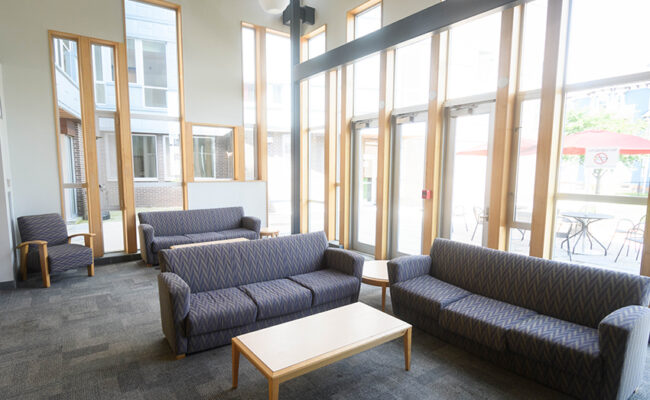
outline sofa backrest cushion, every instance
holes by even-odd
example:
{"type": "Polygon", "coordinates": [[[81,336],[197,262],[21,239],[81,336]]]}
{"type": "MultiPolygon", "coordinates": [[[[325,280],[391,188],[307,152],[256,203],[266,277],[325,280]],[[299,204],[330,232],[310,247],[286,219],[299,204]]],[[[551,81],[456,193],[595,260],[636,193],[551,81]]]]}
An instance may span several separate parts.
{"type": "Polygon", "coordinates": [[[150,212],[142,212],[138,214],[140,223],[148,224],[154,227],[154,236],[168,236],[212,232],[217,232],[225,230],[240,228],[241,224],[241,220],[244,215],[243,207],[230,207],[226,208],[166,211],[150,212]]]}
{"type": "Polygon", "coordinates": [[[17,220],[20,234],[22,241],[41,240],[47,241],[49,246],[67,243],[68,236],[67,229],[64,219],[59,214],[54,213],[50,214],[45,214],[19,217],[17,220]]]}
{"type": "Polygon", "coordinates": [[[268,239],[190,247],[161,251],[161,270],[179,275],[190,287],[192,293],[208,291],[289,277],[322,269],[324,254],[327,247],[327,240],[324,232],[311,233],[268,239]]]}
{"type": "Polygon", "coordinates": [[[443,239],[436,239],[431,249],[432,264],[431,275],[437,278],[477,294],[524,307],[552,317],[595,328],[602,319],[613,311],[628,305],[642,305],[647,306],[650,300],[650,279],[644,277],[602,269],[548,260],[484,248],[443,239]]]}

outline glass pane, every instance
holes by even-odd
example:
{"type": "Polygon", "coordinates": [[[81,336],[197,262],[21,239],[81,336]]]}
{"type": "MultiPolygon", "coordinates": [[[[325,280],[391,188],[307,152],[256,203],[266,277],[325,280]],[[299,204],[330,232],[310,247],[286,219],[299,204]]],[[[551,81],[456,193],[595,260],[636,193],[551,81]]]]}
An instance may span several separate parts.
{"type": "MultiPolygon", "coordinates": [[[[89,233],[87,196],[85,188],[64,188],[64,202],[65,220],[69,236],[78,233],[89,233]]],[[[73,239],[73,243],[84,244],[84,239],[81,237],[73,239]]]]}
{"type": "Polygon", "coordinates": [[[290,41],[288,37],[267,33],[266,37],[267,63],[267,122],[269,131],[290,131],[291,117],[291,89],[290,84],[291,78],[290,73],[291,69],[290,60],[290,41]]]}
{"type": "Polygon", "coordinates": [[[308,201],[309,209],[308,219],[310,232],[319,231],[324,230],[324,168],[325,164],[324,155],[324,148],[325,144],[324,135],[324,131],[321,130],[309,131],[309,143],[308,145],[309,151],[308,201]]]}
{"type": "Polygon", "coordinates": [[[243,115],[244,123],[244,137],[245,147],[244,151],[245,161],[245,180],[253,180],[257,179],[257,149],[256,126],[256,79],[255,32],[253,28],[242,27],[242,57],[243,79],[244,91],[243,95],[244,107],[243,115]]]}
{"type": "Polygon", "coordinates": [[[129,73],[129,102],[130,108],[133,151],[134,187],[136,212],[145,211],[183,209],[183,196],[181,180],[182,172],[180,141],[177,32],[175,10],[135,0],[124,0],[127,53],[129,73]]]}
{"type": "Polygon", "coordinates": [[[427,104],[429,96],[429,83],[430,63],[431,41],[430,37],[406,46],[396,49],[395,62],[395,74],[394,107],[397,108],[427,104]]]}
{"type": "Polygon", "coordinates": [[[290,51],[290,41],[288,37],[266,32],[267,66],[267,115],[268,131],[267,135],[268,145],[268,185],[267,183],[269,225],[279,230],[281,234],[291,234],[291,152],[290,129],[291,122],[290,51]]]}
{"type": "Polygon", "coordinates": [[[313,37],[308,40],[308,60],[322,54],[325,53],[326,47],[326,37],[325,32],[323,32],[313,37]]]}
{"type": "Polygon", "coordinates": [[[381,18],[382,14],[381,9],[381,3],[368,9],[360,13],[355,16],[355,38],[356,39],[366,35],[381,28],[382,23],[381,18]]]}
{"type": "Polygon", "coordinates": [[[501,13],[494,13],[488,16],[461,25],[450,30],[450,40],[448,70],[448,97],[452,98],[469,96],[496,91],[497,83],[498,61],[500,37],[500,29],[501,13]]]}
{"type": "Polygon", "coordinates": [[[448,178],[452,180],[451,229],[450,237],[453,240],[480,245],[483,243],[483,229],[487,225],[486,196],[486,180],[488,164],[488,154],[490,126],[490,114],[469,115],[456,117],[455,126],[453,133],[454,147],[452,174],[448,178]]]}
{"type": "Polygon", "coordinates": [[[356,132],[356,158],[355,172],[356,176],[355,183],[356,209],[354,213],[357,234],[356,241],[359,243],[371,246],[375,246],[376,224],[376,202],[377,180],[378,134],[377,128],[364,128],[356,132]]]}
{"type": "Polygon", "coordinates": [[[397,205],[398,203],[397,218],[397,252],[404,254],[421,254],[422,232],[423,204],[421,193],[424,186],[426,140],[426,122],[421,122],[398,124],[399,136],[399,162],[398,169],[399,179],[396,183],[397,205]]]}
{"type": "Polygon", "coordinates": [[[95,104],[96,126],[97,166],[100,195],[100,204],[102,223],[102,233],[105,252],[115,252],[124,250],[124,233],[122,216],[120,187],[118,179],[118,164],[117,147],[115,128],[116,108],[115,104],[116,92],[115,82],[113,74],[115,70],[112,47],[97,45],[93,45],[94,83],[96,88],[102,88],[103,95],[100,100],[97,90],[95,96],[96,100],[95,104]]]}
{"type": "Polygon", "coordinates": [[[544,53],[546,21],[547,4],[547,0],[536,0],[525,4],[522,45],[521,66],[519,86],[519,90],[541,89],[542,72],[544,53]]]}
{"type": "Polygon", "coordinates": [[[643,39],[650,37],[650,25],[647,17],[650,13],[650,2],[646,0],[619,0],[614,5],[611,1],[601,0],[573,0],[572,5],[569,38],[569,47],[566,79],[568,83],[580,82],[646,71],[650,71],[650,51],[644,50],[643,39]]]}
{"type": "Polygon", "coordinates": [[[310,129],[317,128],[324,128],[325,122],[325,77],[324,73],[319,75],[308,80],[308,125],[310,129]]]}
{"type": "Polygon", "coordinates": [[[212,179],[234,179],[233,138],[233,132],[232,128],[203,126],[192,126],[194,157],[194,174],[197,179],[205,178],[212,179]]]}
{"type": "Polygon", "coordinates": [[[354,101],[353,112],[355,116],[378,113],[379,105],[379,84],[380,62],[380,56],[376,54],[354,63],[354,94],[353,92],[354,101]]]}
{"type": "Polygon", "coordinates": [[[555,224],[555,237],[553,251],[553,259],[581,263],[608,269],[621,271],[636,274],[640,273],[640,254],[643,244],[643,238],[645,223],[646,205],[638,205],[577,201],[557,201],[556,209],[557,213],[555,224]]]}
{"type": "Polygon", "coordinates": [[[85,183],[85,166],[84,143],[82,130],[80,92],[78,78],[78,60],[77,45],[75,41],[53,38],[53,45],[55,56],[55,72],[56,92],[60,131],[61,167],[63,179],[63,183],[85,183]]]}
{"type": "Polygon", "coordinates": [[[565,117],[558,187],[558,192],[597,195],[610,195],[640,197],[648,197],[648,171],[650,167],[650,142],[648,113],[650,102],[650,82],[640,84],[606,88],[567,94],[565,104],[565,117]]]}
{"type": "Polygon", "coordinates": [[[245,168],[245,180],[257,180],[257,133],[255,127],[245,127],[244,132],[244,146],[245,168]]]}
{"type": "Polygon", "coordinates": [[[274,132],[268,131],[268,180],[267,187],[269,203],[268,206],[268,212],[269,226],[277,229],[283,234],[291,234],[291,153],[290,132],[274,132]]]}
{"type": "Polygon", "coordinates": [[[138,135],[134,134],[132,137],[132,150],[133,158],[134,178],[148,178],[153,179],[157,178],[157,159],[156,136],[150,135],[138,135]]]}
{"type": "Polygon", "coordinates": [[[518,140],[517,147],[517,153],[516,176],[513,218],[515,222],[524,224],[510,230],[510,238],[509,251],[524,254],[529,254],[530,226],[532,216],[534,193],[534,179],[536,168],[536,158],[540,105],[540,99],[524,100],[520,107],[519,126],[517,133],[518,140]]]}

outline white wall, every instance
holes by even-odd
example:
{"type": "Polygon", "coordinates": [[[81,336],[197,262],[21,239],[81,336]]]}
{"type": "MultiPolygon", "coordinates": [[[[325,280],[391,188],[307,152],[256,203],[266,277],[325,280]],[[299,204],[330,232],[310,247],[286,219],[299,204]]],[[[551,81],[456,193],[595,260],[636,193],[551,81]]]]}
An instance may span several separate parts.
{"type": "MultiPolygon", "coordinates": [[[[12,1],[0,0],[2,4],[0,15],[0,63],[4,65],[5,101],[9,150],[13,182],[14,207],[16,216],[60,211],[60,200],[49,50],[47,40],[48,29],[122,42],[124,38],[123,7],[121,0],[59,0],[53,1],[31,0],[12,1]]],[[[287,31],[287,27],[281,25],[280,17],[264,13],[256,0],[177,0],[182,9],[186,121],[201,123],[242,124],[241,36],[240,31],[242,21],[287,31]]],[[[327,48],[331,49],[345,43],[346,12],[360,4],[362,0],[305,0],[305,4],[316,7],[317,22],[311,29],[327,23],[327,48]]],[[[438,0],[384,0],[384,25],[411,13],[434,4],[438,0]]]]}

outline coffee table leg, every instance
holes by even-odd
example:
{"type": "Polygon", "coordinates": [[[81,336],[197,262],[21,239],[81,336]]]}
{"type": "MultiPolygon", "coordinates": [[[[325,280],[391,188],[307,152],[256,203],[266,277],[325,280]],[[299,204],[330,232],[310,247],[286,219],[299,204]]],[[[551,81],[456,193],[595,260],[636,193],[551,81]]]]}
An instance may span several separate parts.
{"type": "Polygon", "coordinates": [[[386,292],[386,287],[384,286],[382,286],[382,311],[385,312],[386,292]]]}
{"type": "Polygon", "coordinates": [[[410,370],[411,356],[411,342],[412,328],[408,328],[405,333],[404,336],[404,346],[405,366],[405,370],[408,371],[410,370]]]}
{"type": "Polygon", "coordinates": [[[279,396],[279,383],[278,379],[268,378],[269,388],[269,400],[278,400],[279,396]]]}
{"type": "Polygon", "coordinates": [[[232,389],[236,389],[238,385],[238,373],[239,367],[240,351],[237,345],[233,342],[231,346],[232,348],[232,389]]]}

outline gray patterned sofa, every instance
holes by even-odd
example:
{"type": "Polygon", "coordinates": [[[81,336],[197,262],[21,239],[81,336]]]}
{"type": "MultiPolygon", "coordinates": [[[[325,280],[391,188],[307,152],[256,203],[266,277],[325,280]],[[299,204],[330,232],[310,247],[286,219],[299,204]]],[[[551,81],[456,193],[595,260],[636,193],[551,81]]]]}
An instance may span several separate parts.
{"type": "Polygon", "coordinates": [[[364,257],[344,250],[329,248],[325,234],[319,232],[270,239],[174,249],[161,251],[161,273],[158,278],[162,325],[164,334],[177,357],[227,344],[237,335],[352,303],[358,301],[364,257]]]}
{"type": "Polygon", "coordinates": [[[624,399],[629,397],[642,382],[650,329],[650,278],[546,260],[473,246],[436,238],[429,256],[411,256],[394,259],[388,265],[391,299],[394,313],[399,317],[426,331],[500,365],[559,390],[583,399],[624,399]]]}
{"type": "Polygon", "coordinates": [[[158,255],[159,251],[178,245],[238,238],[259,239],[259,235],[261,222],[259,218],[246,216],[242,207],[152,212],[138,212],[139,223],[139,232],[141,255],[145,263],[152,265],[159,265],[158,255]]]}

